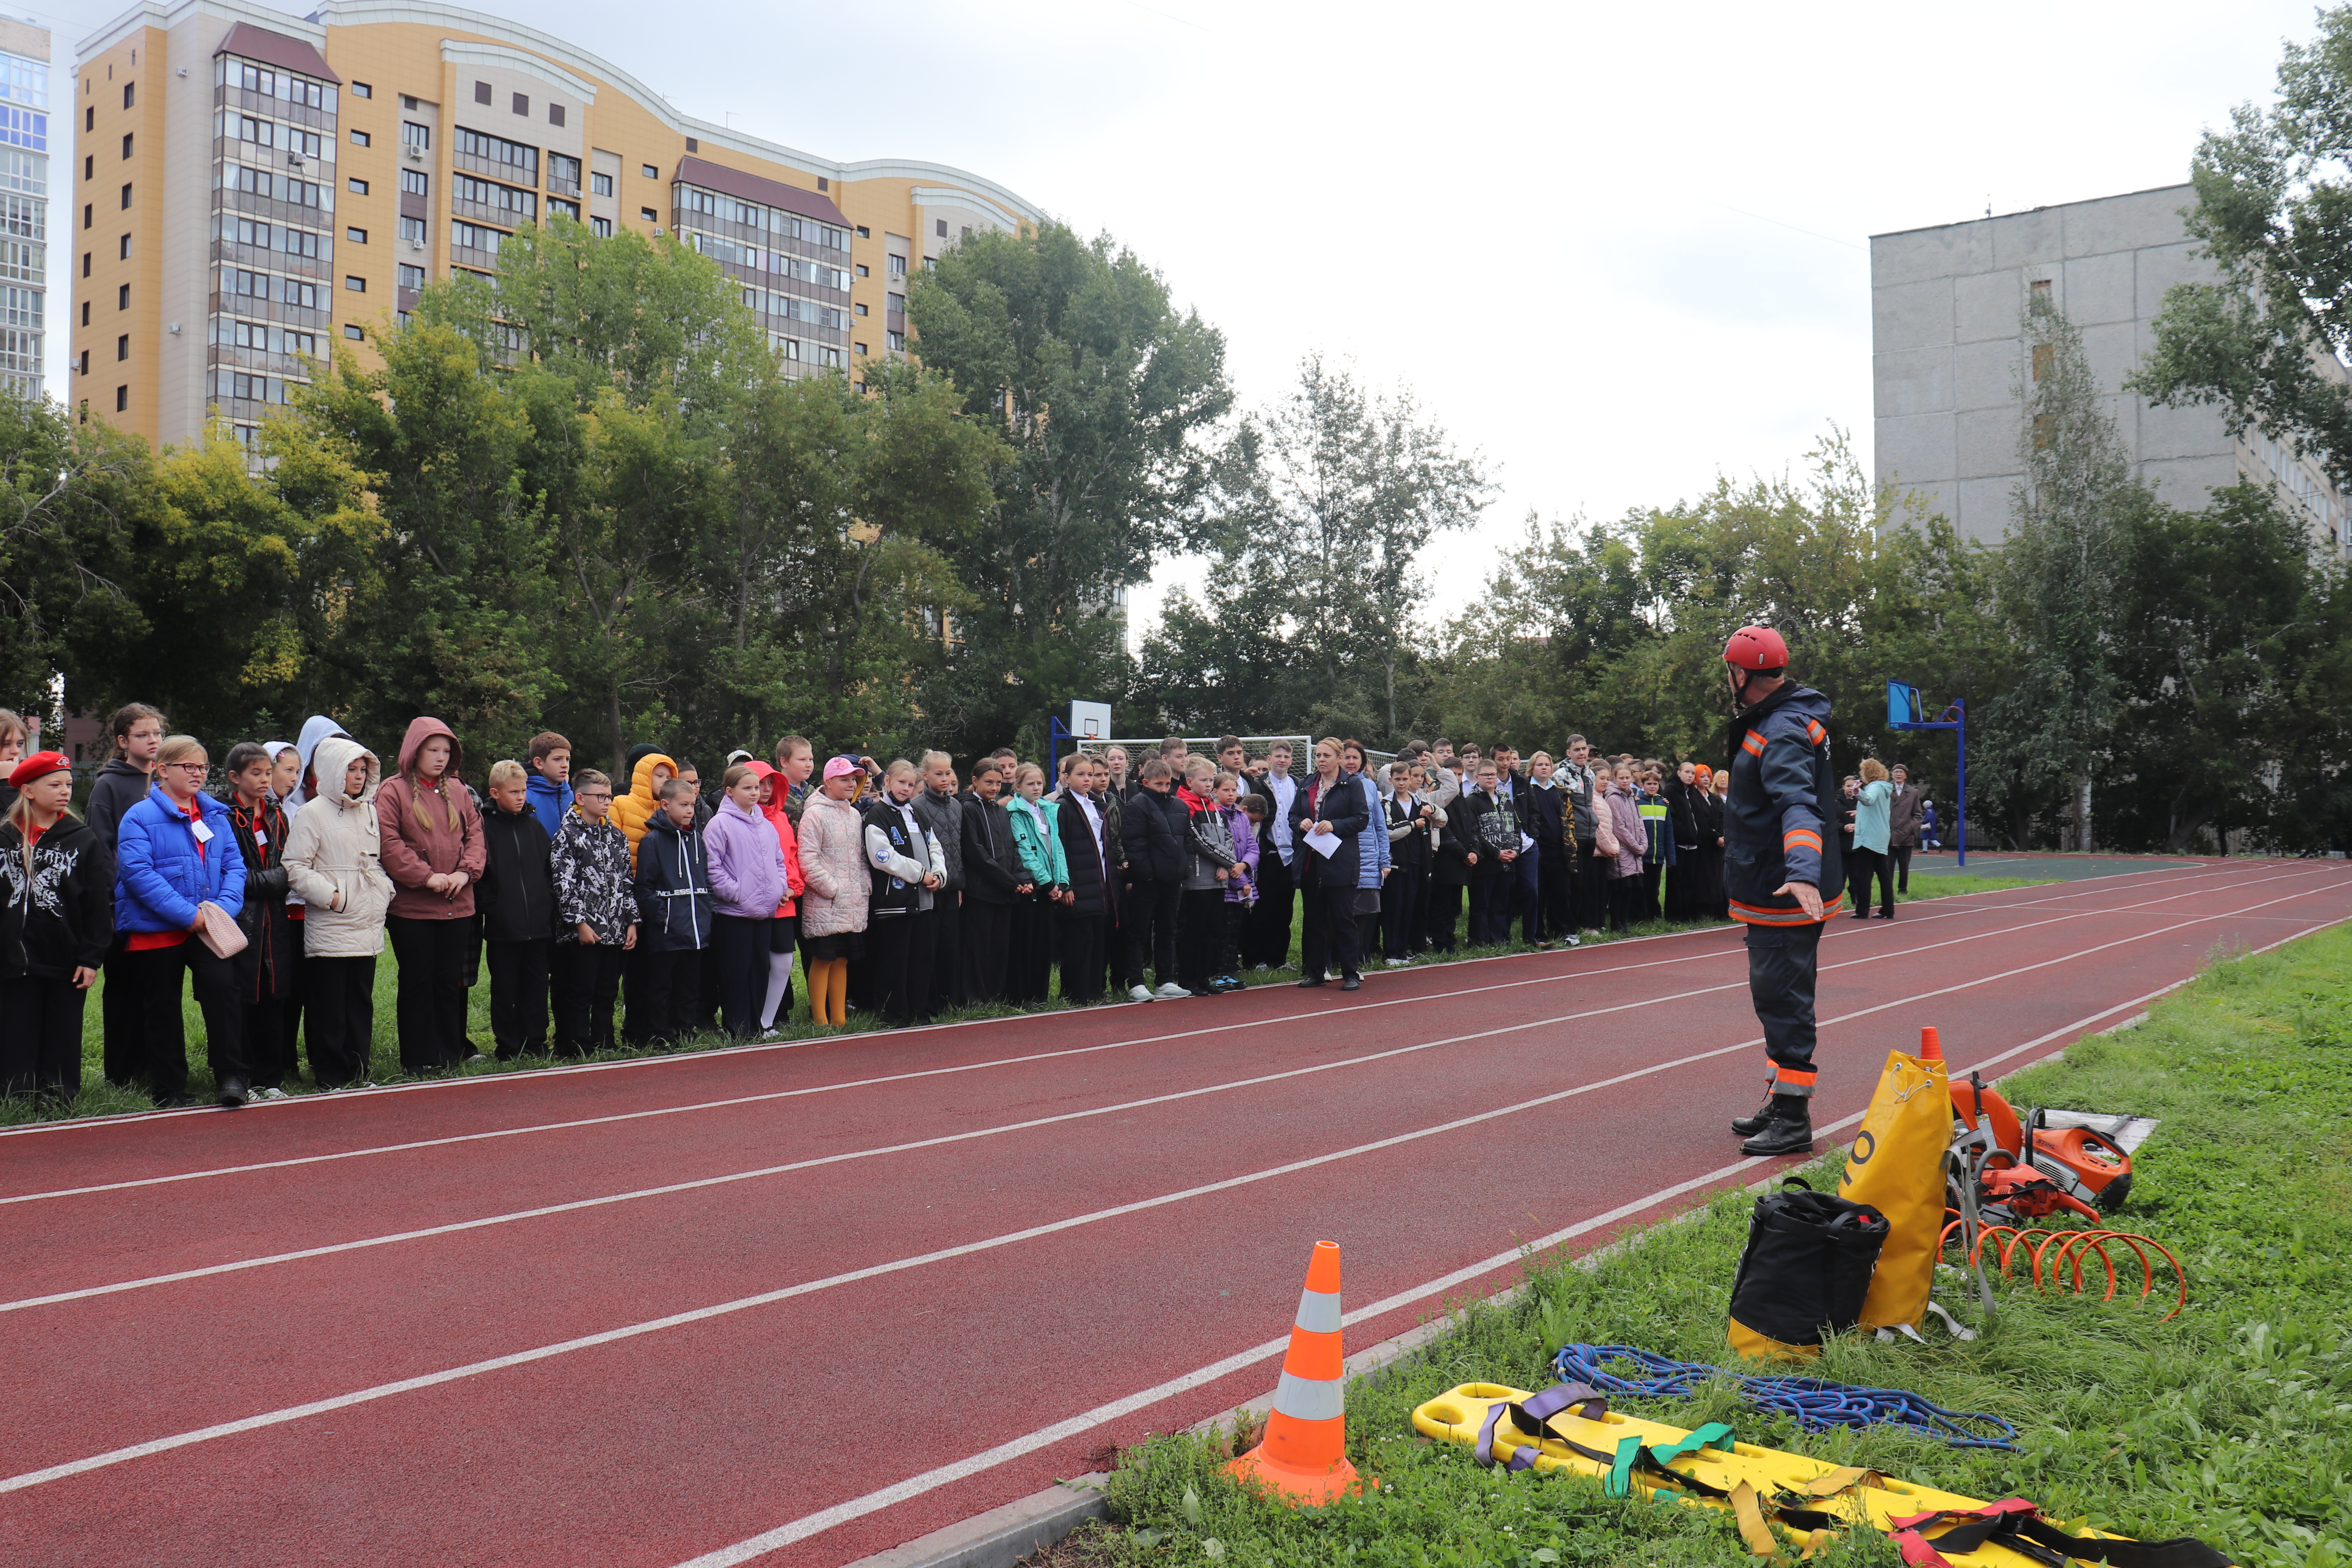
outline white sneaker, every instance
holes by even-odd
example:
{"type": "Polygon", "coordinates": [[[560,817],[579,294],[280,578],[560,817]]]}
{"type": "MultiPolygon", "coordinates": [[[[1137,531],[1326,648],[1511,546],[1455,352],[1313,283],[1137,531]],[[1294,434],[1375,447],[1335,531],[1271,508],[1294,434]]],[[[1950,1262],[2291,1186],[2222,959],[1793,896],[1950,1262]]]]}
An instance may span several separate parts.
{"type": "Polygon", "coordinates": [[[477,1052],[465,1058],[465,1065],[472,1065],[489,1061],[493,1059],[489,1055],[477,1052]]]}
{"type": "Polygon", "coordinates": [[[1581,945],[1581,938],[1575,935],[1568,935],[1559,939],[1561,945],[1567,948],[1575,948],[1581,945]]]}
{"type": "Polygon", "coordinates": [[[1160,999],[1177,999],[1190,997],[1194,993],[1171,982],[1161,984],[1152,995],[1160,999]]]}
{"type": "Polygon", "coordinates": [[[1271,966],[1264,962],[1252,966],[1254,972],[1266,972],[1270,970],[1271,966]]]}
{"type": "Polygon", "coordinates": [[[283,1100],[289,1097],[283,1089],[271,1087],[253,1090],[248,1099],[254,1100],[283,1100]]]}
{"type": "Polygon", "coordinates": [[[1401,967],[1409,966],[1411,960],[1404,958],[1390,958],[1383,960],[1386,967],[1401,967]]]}
{"type": "Polygon", "coordinates": [[[1150,1002],[1155,999],[1153,993],[1144,985],[1139,984],[1130,988],[1128,998],[1133,1002],[1150,1002]]]}

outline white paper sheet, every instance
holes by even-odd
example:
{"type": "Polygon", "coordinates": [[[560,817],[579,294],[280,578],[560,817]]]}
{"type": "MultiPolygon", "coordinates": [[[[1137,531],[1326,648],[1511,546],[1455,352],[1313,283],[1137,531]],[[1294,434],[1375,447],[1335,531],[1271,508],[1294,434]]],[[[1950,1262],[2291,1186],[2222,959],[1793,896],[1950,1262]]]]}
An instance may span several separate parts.
{"type": "Polygon", "coordinates": [[[1334,832],[1309,833],[1302,841],[1309,847],[1328,859],[1336,853],[1342,841],[1334,832]]]}

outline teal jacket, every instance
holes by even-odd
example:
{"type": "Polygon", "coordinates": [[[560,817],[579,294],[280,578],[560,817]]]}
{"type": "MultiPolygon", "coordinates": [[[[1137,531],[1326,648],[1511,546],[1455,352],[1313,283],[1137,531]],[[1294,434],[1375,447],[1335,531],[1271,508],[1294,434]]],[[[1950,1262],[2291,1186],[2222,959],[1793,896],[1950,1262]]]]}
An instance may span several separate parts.
{"type": "Polygon", "coordinates": [[[1883,855],[1888,852],[1890,834],[1890,809],[1894,788],[1887,780],[1879,780],[1864,784],[1858,797],[1855,813],[1854,844],[1857,848],[1870,850],[1883,855]]]}
{"type": "Polygon", "coordinates": [[[1058,803],[1044,799],[1034,803],[1036,812],[1043,815],[1042,837],[1038,817],[1017,795],[999,802],[1011,819],[1014,842],[1024,867],[1038,889],[1069,886],[1070,873],[1057,829],[1058,803]]]}

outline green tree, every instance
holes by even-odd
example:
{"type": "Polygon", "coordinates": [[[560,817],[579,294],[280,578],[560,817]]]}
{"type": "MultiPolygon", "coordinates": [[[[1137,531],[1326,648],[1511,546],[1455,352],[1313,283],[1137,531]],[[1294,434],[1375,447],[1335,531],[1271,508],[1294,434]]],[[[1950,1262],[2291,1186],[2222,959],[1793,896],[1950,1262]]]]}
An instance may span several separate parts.
{"type": "Polygon", "coordinates": [[[1116,594],[1146,579],[1157,556],[1183,541],[1198,514],[1212,458],[1204,435],[1230,408],[1223,337],[1192,312],[1178,312],[1160,277],[1106,237],[1087,243],[1063,224],[1050,223],[1015,234],[980,234],[940,255],[934,268],[911,279],[908,303],[923,363],[950,377],[970,416],[1000,434],[1013,454],[998,473],[992,517],[950,552],[971,599],[949,657],[918,684],[926,732],[965,753],[1040,726],[1044,713],[1125,682],[1116,594]]]}
{"type": "Polygon", "coordinates": [[[2005,778],[2013,813],[2036,784],[2062,784],[2067,792],[2073,848],[2093,848],[2093,783],[2126,698],[2117,656],[2131,637],[2121,591],[2133,539],[2160,508],[2152,486],[2137,479],[2083,349],[2080,333],[2063,311],[2037,290],[2021,315],[2029,356],[2015,386],[2021,412],[2019,458],[2023,476],[2012,490],[2011,525],[2000,563],[2000,601],[2020,651],[2014,685],[1988,709],[1982,733],[1986,760],[2005,778]]]}
{"type": "Polygon", "coordinates": [[[1251,723],[1307,724],[1314,733],[1353,733],[1393,745],[1419,707],[1402,685],[1417,677],[1414,616],[1428,595],[1417,559],[1433,535],[1475,522],[1491,486],[1479,458],[1457,453],[1442,429],[1424,419],[1409,394],[1370,396],[1349,376],[1312,355],[1302,363],[1294,393],[1239,432],[1220,465],[1219,503],[1197,533],[1213,553],[1202,612],[1182,598],[1144,658],[1148,681],[1157,692],[1190,693],[1192,709],[1169,717],[1205,724],[1231,723],[1237,710],[1251,723]],[[1203,623],[1217,628],[1209,661],[1181,639],[1203,623]]]}
{"type": "MultiPolygon", "coordinates": [[[[47,710],[52,676],[67,675],[70,704],[84,705],[86,675],[77,650],[104,645],[92,634],[135,618],[133,539],[154,509],[152,466],[145,445],[100,423],[75,426],[62,407],[43,400],[0,394],[0,702],[28,715],[47,710]]],[[[89,686],[90,705],[104,700],[104,691],[89,686]]]]}
{"type": "Polygon", "coordinates": [[[473,758],[510,754],[541,723],[557,689],[547,560],[532,502],[521,484],[518,456],[530,433],[529,416],[509,389],[485,374],[476,342],[449,325],[423,321],[376,337],[383,363],[373,370],[340,355],[330,373],[295,396],[298,415],[334,457],[360,475],[383,526],[367,551],[351,561],[331,637],[320,650],[326,689],[346,704],[347,726],[382,747],[394,743],[411,718],[430,712],[452,725],[473,758]]]}
{"type": "Polygon", "coordinates": [[[2287,44],[2278,73],[2278,102],[2267,111],[2250,103],[2234,110],[2229,129],[2204,133],[2190,169],[2198,200],[2184,219],[2220,274],[2214,282],[2174,285],[2155,321],[2153,349],[2126,384],[2163,405],[2221,404],[2234,436],[2254,424],[2312,452],[2338,487],[2352,490],[2352,392],[2334,361],[2352,347],[2352,7],[2339,5],[2318,12],[2319,37],[2313,44],[2287,44]]]}

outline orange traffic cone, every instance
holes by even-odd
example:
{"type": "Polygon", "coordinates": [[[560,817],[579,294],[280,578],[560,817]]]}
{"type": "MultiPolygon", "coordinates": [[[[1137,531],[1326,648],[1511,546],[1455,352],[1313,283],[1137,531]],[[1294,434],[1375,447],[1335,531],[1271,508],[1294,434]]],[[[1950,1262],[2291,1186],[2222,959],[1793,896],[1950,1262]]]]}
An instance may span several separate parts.
{"type": "Polygon", "coordinates": [[[1922,1026],[1920,1049],[1917,1054],[1921,1061],[1940,1061],[1945,1059],[1941,1050],[1937,1026],[1922,1026]]]}
{"type": "Polygon", "coordinates": [[[1261,1444],[1226,1466],[1230,1473],[1295,1502],[1317,1507],[1361,1489],[1356,1472],[1345,1457],[1344,1380],[1342,1374],[1340,1249],[1335,1242],[1317,1242],[1274,1401],[1261,1444]]]}

